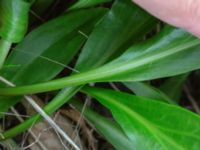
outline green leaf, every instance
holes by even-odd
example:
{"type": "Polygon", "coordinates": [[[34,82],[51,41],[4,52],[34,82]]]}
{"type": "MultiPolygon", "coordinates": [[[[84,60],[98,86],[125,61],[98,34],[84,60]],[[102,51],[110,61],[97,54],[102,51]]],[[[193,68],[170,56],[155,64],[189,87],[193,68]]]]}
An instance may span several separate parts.
{"type": "Polygon", "coordinates": [[[28,20],[29,10],[31,5],[31,1],[25,0],[0,0],[0,36],[4,39],[10,42],[16,43],[22,40],[27,30],[28,24],[28,20]]]}
{"type": "Polygon", "coordinates": [[[17,85],[29,84],[34,83],[41,81],[47,81],[51,79],[57,75],[64,67],[63,65],[68,64],[86,40],[86,39],[79,31],[85,32],[87,34],[90,32],[94,25],[102,16],[107,10],[103,8],[94,9],[82,10],[71,13],[68,13],[64,15],[46,23],[33,31],[25,37],[25,39],[19,44],[17,46],[9,56],[5,64],[6,65],[14,65],[19,66],[1,73],[2,76],[11,81],[17,85]],[[87,14],[90,13],[90,15],[87,14]]]}
{"type": "Polygon", "coordinates": [[[0,72],[4,64],[6,58],[8,54],[11,47],[12,43],[7,41],[8,40],[1,39],[0,42],[0,72]]]}
{"type": "MultiPolygon", "coordinates": [[[[6,61],[6,65],[14,65],[18,66],[10,69],[8,69],[4,72],[1,72],[1,76],[12,82],[17,85],[22,85],[26,83],[32,83],[44,81],[47,81],[55,77],[71,60],[81,47],[86,40],[84,36],[79,33],[80,30],[85,33],[89,33],[95,24],[104,14],[108,10],[103,8],[99,8],[95,9],[82,10],[67,14],[57,18],[41,26],[30,33],[12,52],[6,61]],[[58,28],[59,30],[54,31],[58,28]]],[[[1,102],[0,105],[0,110],[4,112],[8,110],[10,106],[14,105],[18,102],[20,98],[0,97],[1,102]]]]}
{"type": "MultiPolygon", "coordinates": [[[[123,45],[129,45],[128,40],[132,42],[141,38],[155,26],[156,20],[137,6],[132,4],[131,0],[117,0],[112,6],[110,10],[102,19],[96,26],[91,34],[90,34],[88,39],[82,50],[77,62],[75,69],[80,72],[103,65],[105,63],[114,55],[120,50],[123,45]],[[101,58],[98,57],[101,56],[101,58]],[[131,27],[131,32],[130,30],[131,27]]],[[[80,88],[74,87],[75,90],[80,88]]]]}
{"type": "Polygon", "coordinates": [[[10,95],[27,94],[46,91],[59,89],[64,87],[71,86],[80,85],[92,82],[99,82],[122,81],[143,81],[148,80],[177,75],[180,74],[195,70],[200,68],[200,61],[199,57],[200,53],[200,40],[180,29],[175,29],[171,27],[167,27],[155,37],[144,43],[139,44],[134,46],[127,50],[123,55],[111,62],[101,67],[85,72],[68,77],[55,80],[47,83],[43,83],[39,84],[20,87],[0,89],[0,95],[10,95]],[[182,65],[180,68],[180,64],[182,65]]]}
{"type": "Polygon", "coordinates": [[[105,17],[99,23],[94,30],[90,36],[82,51],[81,55],[80,55],[76,66],[76,70],[83,71],[93,68],[98,67],[105,63],[116,53],[121,50],[124,45],[128,46],[139,39],[140,39],[155,26],[156,20],[151,16],[135,5],[129,0],[117,0],[112,6],[111,10],[107,13],[105,17]],[[127,44],[130,40],[132,41],[127,44]]]}
{"type": "Polygon", "coordinates": [[[155,37],[146,42],[132,47],[126,52],[121,56],[112,62],[106,65],[101,68],[91,71],[92,73],[91,75],[89,72],[84,76],[90,77],[91,81],[93,80],[92,77],[94,77],[94,81],[141,81],[155,79],[163,77],[173,76],[195,70],[200,68],[200,61],[199,57],[200,53],[200,40],[187,33],[180,29],[175,29],[171,27],[167,27],[155,37]]]}
{"type": "Polygon", "coordinates": [[[134,145],[134,148],[138,150],[151,149],[158,150],[162,149],[171,150],[198,150],[200,146],[200,117],[193,113],[180,107],[144,98],[110,90],[103,89],[97,88],[85,88],[83,91],[95,98],[101,103],[109,109],[110,109],[114,117],[134,145]]]}
{"type": "MultiPolygon", "coordinates": [[[[124,39],[135,39],[141,37],[140,38],[149,30],[147,29],[151,30],[152,26],[154,26],[155,22],[155,19],[151,17],[145,12],[133,5],[130,5],[130,1],[116,1],[116,2],[112,7],[111,9],[104,17],[96,26],[89,38],[80,55],[82,55],[80,58],[84,56],[84,58],[87,58],[83,64],[89,59],[93,59],[93,63],[85,69],[87,69],[91,67],[96,63],[101,64],[97,61],[101,61],[101,63],[106,63],[99,59],[99,56],[98,56],[91,58],[90,55],[95,55],[92,53],[101,53],[105,55],[111,56],[112,55],[117,51],[118,51],[119,47],[116,47],[124,44],[121,42],[114,47],[110,47],[110,45],[106,43],[115,43],[120,40],[118,38],[123,41],[127,41],[124,39]],[[128,21],[130,23],[128,24],[133,24],[132,28],[133,32],[131,32],[124,27],[124,25],[125,27],[128,21]],[[105,34],[104,37],[105,38],[110,41],[101,40],[103,39],[99,36],[103,31],[109,33],[109,34],[105,34]],[[113,28],[106,28],[107,25],[114,25],[117,27],[113,28]],[[94,43],[98,44],[98,50],[97,48],[95,52],[92,48],[96,48],[94,43]],[[124,18],[124,20],[128,20],[125,22],[121,22],[117,20],[124,18]],[[138,19],[135,19],[135,17],[131,17],[130,18],[130,14],[132,14],[131,16],[136,16],[137,13],[138,19]],[[124,33],[125,31],[128,36],[121,35],[121,33],[124,33]],[[140,36],[136,34],[139,29],[140,33],[140,36]],[[127,11],[127,15],[123,14],[127,11]],[[146,26],[146,30],[142,29],[146,26]],[[107,38],[111,36],[113,38],[107,38]],[[134,23],[135,25],[136,23],[135,27],[134,29],[134,23]],[[123,26],[120,25],[123,23],[123,26]],[[117,33],[118,35],[115,34],[117,33]]],[[[68,101],[81,87],[81,86],[77,87],[72,87],[63,89],[58,95],[63,95],[64,92],[64,96],[60,101],[60,96],[58,100],[57,96],[45,107],[45,111],[49,113],[52,113],[62,105],[68,101]],[[46,109],[46,107],[50,108],[52,109],[46,109]]],[[[24,123],[15,127],[5,133],[4,135],[6,138],[15,136],[17,134],[21,133],[32,125],[34,120],[36,120],[34,116],[32,120],[28,120],[24,123]]],[[[80,63],[76,66],[84,70],[84,67],[83,69],[80,63]]],[[[8,65],[6,66],[10,66],[12,65],[8,65]]]]}
{"type": "Polygon", "coordinates": [[[77,9],[89,7],[93,6],[107,2],[111,2],[113,0],[78,0],[78,2],[77,2],[71,6],[68,10],[72,10],[77,9]]]}
{"type": "Polygon", "coordinates": [[[154,99],[160,101],[162,101],[173,104],[176,104],[176,102],[175,102],[170,98],[165,93],[158,89],[152,86],[142,82],[124,82],[126,83],[122,83],[137,95],[140,96],[142,96],[147,98],[154,99]]]}
{"type": "MultiPolygon", "coordinates": [[[[125,134],[119,126],[119,125],[112,121],[106,118],[95,112],[91,109],[87,107],[84,110],[84,115],[89,122],[95,127],[97,131],[105,137],[107,141],[111,143],[116,149],[121,150],[132,150],[134,145],[132,143],[125,134]]],[[[83,107],[80,103],[75,100],[74,99],[71,103],[81,112],[83,107]]]]}

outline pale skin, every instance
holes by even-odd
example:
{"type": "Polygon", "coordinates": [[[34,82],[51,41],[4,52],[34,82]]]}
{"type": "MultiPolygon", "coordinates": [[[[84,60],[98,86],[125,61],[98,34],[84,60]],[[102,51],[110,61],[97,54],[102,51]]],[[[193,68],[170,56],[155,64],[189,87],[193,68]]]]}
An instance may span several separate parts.
{"type": "Polygon", "coordinates": [[[156,17],[165,22],[174,26],[182,28],[189,32],[198,37],[200,37],[200,0],[132,0],[133,2],[137,4],[156,17]]]}

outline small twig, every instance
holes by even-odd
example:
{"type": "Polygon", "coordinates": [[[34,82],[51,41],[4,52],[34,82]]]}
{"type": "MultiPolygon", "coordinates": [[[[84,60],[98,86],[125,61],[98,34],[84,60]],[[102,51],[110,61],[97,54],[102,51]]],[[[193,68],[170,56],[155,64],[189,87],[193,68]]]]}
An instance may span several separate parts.
{"type": "MultiPolygon", "coordinates": [[[[35,142],[35,144],[38,144],[41,148],[41,149],[45,150],[49,150],[44,146],[44,144],[39,141],[37,136],[29,129],[28,130],[34,140],[38,142],[35,142]]],[[[11,107],[11,111],[16,114],[17,119],[21,122],[24,122],[24,120],[20,115],[15,108],[11,107]]]]}
{"type": "Polygon", "coordinates": [[[84,105],[82,109],[81,114],[76,126],[74,131],[72,135],[72,137],[75,136],[74,138],[75,142],[78,136],[80,125],[83,120],[83,115],[86,109],[88,103],[91,99],[90,95],[89,97],[88,95],[85,101],[84,105]]]}
{"type": "Polygon", "coordinates": [[[77,32],[79,33],[85,37],[87,40],[89,37],[89,36],[80,30],[77,32]]]}
{"type": "Polygon", "coordinates": [[[44,19],[37,14],[37,13],[32,10],[30,10],[30,13],[34,16],[39,20],[42,22],[45,22],[45,19],[44,19]]]}
{"type": "MultiPolygon", "coordinates": [[[[79,71],[69,66],[65,65],[65,64],[50,58],[40,55],[41,56],[37,56],[38,57],[42,59],[50,62],[58,65],[70,70],[76,73],[79,73],[79,71]]],[[[18,52],[23,53],[28,55],[35,56],[36,58],[36,55],[34,53],[30,52],[23,51],[21,50],[16,50],[14,49],[12,50],[18,52]]]]}
{"type": "Polygon", "coordinates": [[[190,92],[187,86],[186,87],[185,85],[184,90],[187,96],[195,111],[199,114],[200,114],[200,109],[196,101],[190,93],[190,92]]]}
{"type": "Polygon", "coordinates": [[[0,114],[2,114],[8,116],[22,117],[26,118],[30,118],[30,116],[26,115],[22,115],[13,113],[5,112],[0,112],[0,114]]]}
{"type": "MultiPolygon", "coordinates": [[[[67,135],[66,134],[52,119],[52,118],[47,115],[41,108],[32,98],[33,97],[27,96],[25,95],[24,97],[32,106],[49,124],[61,135],[62,135],[62,137],[72,145],[76,150],[80,150],[80,148],[75,144],[71,138],[67,135]]],[[[6,84],[12,87],[15,87],[15,85],[9,81],[4,78],[0,76],[0,80],[6,84]]]]}
{"type": "Polygon", "coordinates": [[[111,82],[109,83],[112,88],[117,91],[121,91],[120,90],[114,83],[111,82]]]}

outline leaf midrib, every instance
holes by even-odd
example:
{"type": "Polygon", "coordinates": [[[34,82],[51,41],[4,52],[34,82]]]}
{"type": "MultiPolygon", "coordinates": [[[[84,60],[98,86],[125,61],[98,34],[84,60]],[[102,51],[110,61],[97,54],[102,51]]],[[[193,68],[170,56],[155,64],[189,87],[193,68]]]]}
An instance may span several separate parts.
{"type": "MultiPolygon", "coordinates": [[[[115,107],[119,109],[120,107],[121,109],[119,110],[124,110],[125,113],[126,111],[129,116],[134,116],[133,118],[135,119],[141,124],[156,138],[159,143],[165,147],[165,150],[166,148],[167,150],[165,142],[164,144],[163,141],[157,136],[160,136],[167,141],[173,145],[178,149],[176,150],[185,150],[182,146],[177,144],[170,138],[160,131],[154,127],[152,123],[147,120],[142,116],[136,112],[132,109],[131,109],[125,105],[121,103],[119,104],[114,98],[113,100],[112,98],[111,103],[115,105],[115,107]],[[155,134],[156,133],[158,134],[155,134]]],[[[101,96],[108,100],[111,98],[105,98],[105,96],[101,96]]]]}
{"type": "Polygon", "coordinates": [[[103,78],[110,77],[124,73],[137,68],[150,63],[155,62],[159,60],[174,54],[185,50],[188,50],[188,48],[196,46],[200,44],[200,41],[197,39],[183,45],[179,46],[175,48],[172,48],[157,54],[147,55],[149,56],[144,59],[139,59],[135,61],[129,61],[122,63],[117,63],[113,65],[113,67],[112,64],[109,64],[99,68],[86,72],[79,76],[81,79],[81,75],[86,81],[96,80],[100,80],[103,78]],[[112,67],[112,69],[111,70],[111,65],[112,67]]]}
{"type": "Polygon", "coordinates": [[[156,127],[161,129],[162,130],[166,130],[164,131],[171,132],[177,134],[179,134],[191,137],[196,139],[200,141],[200,138],[199,137],[194,135],[187,132],[182,131],[180,132],[176,130],[172,129],[169,129],[168,127],[168,129],[158,125],[154,124],[155,127],[156,125],[156,127]]]}

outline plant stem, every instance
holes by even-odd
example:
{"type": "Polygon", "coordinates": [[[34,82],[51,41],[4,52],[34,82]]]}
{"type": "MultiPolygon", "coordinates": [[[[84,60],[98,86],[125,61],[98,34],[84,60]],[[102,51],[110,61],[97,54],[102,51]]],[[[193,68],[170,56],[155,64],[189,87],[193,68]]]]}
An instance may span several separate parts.
{"type": "MultiPolygon", "coordinates": [[[[48,104],[42,109],[46,112],[46,113],[50,115],[51,114],[61,107],[63,105],[69,101],[73,95],[79,91],[82,87],[83,86],[78,86],[80,87],[74,87],[66,88],[60,91],[58,95],[48,104]]],[[[8,139],[13,137],[25,131],[32,126],[42,119],[42,117],[38,114],[37,114],[32,117],[28,119],[22,123],[2,133],[2,137],[0,137],[0,141],[8,139]]]]}
{"type": "Polygon", "coordinates": [[[12,43],[7,41],[3,39],[1,39],[0,42],[0,69],[1,69],[4,63],[8,53],[10,49],[12,43]]]}

